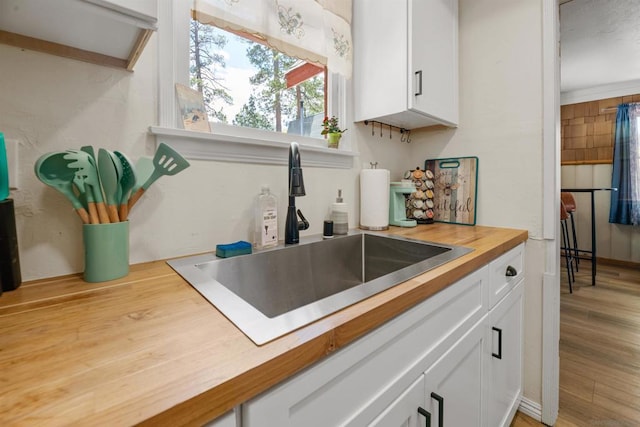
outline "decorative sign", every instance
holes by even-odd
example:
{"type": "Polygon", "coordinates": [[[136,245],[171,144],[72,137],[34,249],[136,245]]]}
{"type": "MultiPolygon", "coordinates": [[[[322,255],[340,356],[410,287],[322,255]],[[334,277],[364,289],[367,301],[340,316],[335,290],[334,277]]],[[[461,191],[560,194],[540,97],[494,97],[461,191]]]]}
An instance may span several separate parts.
{"type": "Polygon", "coordinates": [[[425,160],[425,169],[434,172],[434,221],[468,225],[475,225],[476,219],[478,164],[478,157],[462,157],[458,158],[436,159],[425,160]]]}

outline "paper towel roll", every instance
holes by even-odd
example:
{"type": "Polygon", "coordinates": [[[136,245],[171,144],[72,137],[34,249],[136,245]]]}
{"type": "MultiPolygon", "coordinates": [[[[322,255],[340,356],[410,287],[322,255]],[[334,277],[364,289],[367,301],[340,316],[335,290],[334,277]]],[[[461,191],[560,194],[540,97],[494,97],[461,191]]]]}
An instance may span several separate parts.
{"type": "Polygon", "coordinates": [[[389,201],[390,171],[383,169],[363,169],[360,174],[360,228],[371,230],[384,230],[388,229],[389,221],[389,201]]]}

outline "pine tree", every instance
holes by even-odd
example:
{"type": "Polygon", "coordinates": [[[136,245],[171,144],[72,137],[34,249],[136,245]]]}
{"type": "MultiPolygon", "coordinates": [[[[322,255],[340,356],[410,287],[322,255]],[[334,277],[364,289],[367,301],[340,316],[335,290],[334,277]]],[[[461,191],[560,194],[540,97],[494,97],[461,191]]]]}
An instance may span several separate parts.
{"type": "Polygon", "coordinates": [[[192,19],[190,31],[191,40],[190,49],[190,66],[191,86],[203,94],[204,99],[208,114],[223,122],[228,122],[222,106],[216,110],[214,104],[218,100],[228,105],[233,105],[233,99],[224,85],[223,79],[219,75],[217,71],[226,67],[224,56],[220,53],[226,45],[228,40],[224,35],[218,33],[214,27],[200,23],[192,19]]]}

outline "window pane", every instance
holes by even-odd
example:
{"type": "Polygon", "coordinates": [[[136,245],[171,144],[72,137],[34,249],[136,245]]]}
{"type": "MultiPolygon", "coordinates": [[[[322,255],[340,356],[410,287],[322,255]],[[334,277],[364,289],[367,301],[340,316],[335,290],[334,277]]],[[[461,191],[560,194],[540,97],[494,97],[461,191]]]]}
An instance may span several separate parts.
{"type": "Polygon", "coordinates": [[[190,85],[203,94],[210,120],[240,126],[321,138],[322,120],[326,114],[325,83],[325,72],[322,68],[288,56],[267,46],[236,34],[192,20],[190,48],[191,52],[190,75],[190,85]]]}

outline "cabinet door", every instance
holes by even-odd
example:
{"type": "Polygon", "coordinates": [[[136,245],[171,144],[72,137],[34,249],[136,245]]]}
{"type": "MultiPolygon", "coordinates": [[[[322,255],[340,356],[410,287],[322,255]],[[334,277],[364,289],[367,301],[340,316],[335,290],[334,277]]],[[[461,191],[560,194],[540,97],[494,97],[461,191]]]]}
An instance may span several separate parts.
{"type": "Polygon", "coordinates": [[[458,0],[409,0],[409,18],[410,22],[408,82],[409,80],[408,106],[410,110],[437,118],[451,125],[456,125],[458,121],[458,0]]]}
{"type": "Polygon", "coordinates": [[[420,375],[419,379],[417,380],[406,390],[373,421],[368,425],[371,427],[414,427],[423,426],[425,422],[424,416],[418,413],[418,408],[422,406],[424,401],[424,376],[420,375]]]}
{"type": "Polygon", "coordinates": [[[523,292],[524,284],[521,280],[508,295],[491,311],[488,319],[487,328],[490,335],[490,351],[487,352],[490,357],[489,368],[489,399],[488,406],[489,426],[509,426],[520,402],[522,390],[522,362],[523,292]]]}
{"type": "Polygon", "coordinates": [[[484,344],[486,335],[483,321],[478,323],[432,366],[425,373],[425,408],[431,415],[431,426],[437,426],[464,427],[480,426],[484,417],[483,393],[484,357],[484,344]]]}

